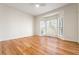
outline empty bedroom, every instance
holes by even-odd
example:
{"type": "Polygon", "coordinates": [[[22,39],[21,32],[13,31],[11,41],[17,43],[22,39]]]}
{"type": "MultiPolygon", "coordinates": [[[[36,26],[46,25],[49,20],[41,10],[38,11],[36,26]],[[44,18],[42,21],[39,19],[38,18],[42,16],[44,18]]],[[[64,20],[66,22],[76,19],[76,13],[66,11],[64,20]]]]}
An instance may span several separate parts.
{"type": "Polygon", "coordinates": [[[79,4],[77,3],[0,3],[0,55],[79,55],[79,4]]]}

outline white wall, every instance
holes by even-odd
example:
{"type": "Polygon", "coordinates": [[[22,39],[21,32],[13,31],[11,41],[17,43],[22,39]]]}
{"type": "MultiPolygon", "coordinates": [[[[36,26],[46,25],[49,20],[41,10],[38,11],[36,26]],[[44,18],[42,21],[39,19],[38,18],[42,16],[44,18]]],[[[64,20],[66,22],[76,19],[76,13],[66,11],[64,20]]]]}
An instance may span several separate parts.
{"type": "Polygon", "coordinates": [[[14,39],[22,37],[32,36],[34,34],[33,31],[33,16],[30,15],[22,12],[14,8],[7,6],[0,6],[0,41],[4,40],[13,39],[14,39]]]}
{"type": "Polygon", "coordinates": [[[77,19],[77,4],[74,4],[70,5],[64,8],[64,37],[68,39],[65,40],[76,41],[77,43],[78,39],[78,28],[77,24],[78,26],[77,19]]]}
{"type": "Polygon", "coordinates": [[[79,41],[79,3],[78,5],[78,43],[79,41]]]}
{"type": "Polygon", "coordinates": [[[65,40],[73,41],[77,42],[78,40],[78,28],[77,24],[78,26],[77,19],[77,4],[70,4],[68,5],[57,9],[44,14],[40,15],[36,17],[36,23],[35,30],[36,28],[35,32],[36,30],[35,34],[39,35],[40,33],[40,23],[39,23],[42,17],[47,15],[54,14],[58,12],[60,16],[64,16],[64,36],[65,40]]]}

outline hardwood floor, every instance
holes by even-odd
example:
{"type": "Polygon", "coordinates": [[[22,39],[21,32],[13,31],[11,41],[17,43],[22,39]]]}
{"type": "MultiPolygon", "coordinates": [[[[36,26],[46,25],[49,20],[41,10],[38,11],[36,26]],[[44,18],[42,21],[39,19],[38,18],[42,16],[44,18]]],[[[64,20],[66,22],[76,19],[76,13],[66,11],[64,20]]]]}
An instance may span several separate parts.
{"type": "Polygon", "coordinates": [[[79,55],[79,44],[77,43],[66,41],[64,41],[54,37],[47,37],[37,36],[33,36],[31,37],[27,37],[13,40],[1,41],[0,44],[0,54],[3,55],[79,55]]]}

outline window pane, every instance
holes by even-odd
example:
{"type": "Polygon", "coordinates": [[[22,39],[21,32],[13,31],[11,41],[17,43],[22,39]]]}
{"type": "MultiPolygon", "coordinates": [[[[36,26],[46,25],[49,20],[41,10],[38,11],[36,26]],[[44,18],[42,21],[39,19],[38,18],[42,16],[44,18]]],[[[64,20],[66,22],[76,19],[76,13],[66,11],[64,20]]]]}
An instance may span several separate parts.
{"type": "Polygon", "coordinates": [[[41,35],[45,35],[46,33],[46,29],[45,26],[46,28],[45,21],[40,21],[40,29],[41,35]]]}

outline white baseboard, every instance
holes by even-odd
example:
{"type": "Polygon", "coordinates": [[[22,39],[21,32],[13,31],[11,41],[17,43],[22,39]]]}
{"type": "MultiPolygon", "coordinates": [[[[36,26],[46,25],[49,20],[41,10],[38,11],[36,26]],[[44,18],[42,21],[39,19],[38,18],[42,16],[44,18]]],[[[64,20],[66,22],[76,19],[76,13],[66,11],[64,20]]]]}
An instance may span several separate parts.
{"type": "Polygon", "coordinates": [[[64,37],[59,36],[57,37],[63,40],[75,42],[79,43],[78,41],[74,41],[64,37]]]}

